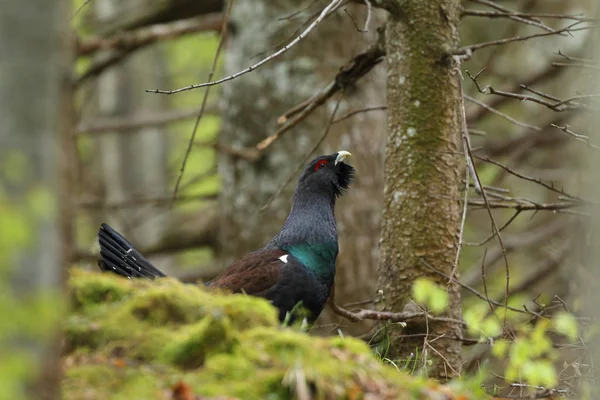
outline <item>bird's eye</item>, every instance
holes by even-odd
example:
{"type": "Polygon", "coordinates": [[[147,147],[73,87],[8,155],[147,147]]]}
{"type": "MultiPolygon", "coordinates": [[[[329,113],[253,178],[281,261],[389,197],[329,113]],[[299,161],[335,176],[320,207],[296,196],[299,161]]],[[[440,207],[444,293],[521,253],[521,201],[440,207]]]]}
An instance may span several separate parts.
{"type": "Polygon", "coordinates": [[[319,161],[318,161],[315,167],[315,171],[317,171],[329,163],[328,162],[327,160],[321,160],[319,161]]]}

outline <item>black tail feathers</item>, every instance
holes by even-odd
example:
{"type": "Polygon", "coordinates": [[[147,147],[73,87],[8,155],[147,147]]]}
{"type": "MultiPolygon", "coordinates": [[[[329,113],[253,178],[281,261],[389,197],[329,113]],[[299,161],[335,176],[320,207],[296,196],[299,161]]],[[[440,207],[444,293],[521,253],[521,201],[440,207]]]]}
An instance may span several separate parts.
{"type": "Polygon", "coordinates": [[[157,277],[167,276],[155,267],[121,235],[107,224],[102,224],[99,230],[99,238],[101,260],[97,260],[99,268],[104,271],[109,271],[128,278],[145,278],[153,280],[157,277]]]}

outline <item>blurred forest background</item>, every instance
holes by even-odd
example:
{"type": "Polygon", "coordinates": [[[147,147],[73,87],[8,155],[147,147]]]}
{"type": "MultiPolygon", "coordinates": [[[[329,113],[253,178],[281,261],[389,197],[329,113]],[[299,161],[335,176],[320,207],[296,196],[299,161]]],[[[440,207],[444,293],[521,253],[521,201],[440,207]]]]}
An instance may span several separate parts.
{"type": "MultiPolygon", "coordinates": [[[[382,62],[344,90],[338,104],[332,99],[297,123],[291,110],[334,82],[341,67],[377,41],[377,28],[387,20],[385,11],[350,2],[339,8],[294,48],[250,74],[212,88],[205,100],[205,88],[168,95],[145,92],[154,89],[174,89],[227,76],[257,62],[299,34],[326,5],[327,1],[236,0],[225,27],[225,6],[221,1],[77,0],[66,11],[42,1],[26,15],[13,14],[0,21],[2,49],[11,30],[27,23],[31,32],[46,28],[37,14],[52,15],[64,29],[30,52],[29,67],[13,66],[1,55],[2,95],[0,145],[0,264],[8,286],[0,288],[0,310],[5,313],[17,312],[7,287],[20,284],[24,291],[55,285],[64,272],[41,266],[50,253],[66,268],[96,269],[97,229],[102,221],[112,225],[163,271],[186,281],[210,279],[235,258],[262,246],[276,233],[287,215],[299,168],[310,155],[349,150],[358,173],[356,183],[336,208],[341,247],[336,276],[336,302],[349,308],[368,307],[377,294],[377,268],[383,198],[386,127],[386,62],[382,62]],[[33,119],[50,117],[61,133],[51,140],[30,134],[31,141],[15,138],[13,132],[29,132],[33,119]],[[49,62],[63,83],[55,89],[36,84],[35,64],[49,62]],[[286,131],[262,151],[255,145],[284,127],[286,131]],[[38,100],[47,95],[56,99],[53,118],[38,100]],[[32,222],[31,213],[49,217],[40,226],[32,222]],[[46,240],[36,242],[36,230],[44,229],[46,240]],[[329,121],[336,106],[336,119],[329,121]]],[[[583,229],[588,216],[580,207],[582,152],[597,152],[598,146],[590,142],[587,117],[597,104],[589,86],[598,64],[588,59],[593,31],[577,28],[596,14],[594,0],[464,1],[459,35],[463,46],[516,37],[536,37],[478,49],[462,65],[466,118],[477,171],[489,197],[485,202],[472,181],[459,261],[460,282],[494,301],[528,309],[542,314],[565,310],[577,314],[584,309],[580,282],[588,279],[581,262],[572,256],[582,245],[581,237],[571,233],[583,229]],[[502,234],[502,244],[493,237],[486,201],[502,234]],[[510,260],[510,281],[507,288],[506,260],[510,260]]],[[[552,359],[562,389],[571,391],[587,373],[583,341],[560,348],[560,360],[552,359]]],[[[461,291],[464,320],[475,325],[474,336],[496,336],[497,325],[479,326],[489,319],[489,304],[467,289],[461,291]]],[[[353,323],[326,309],[312,332],[318,334],[366,335],[373,323],[353,323]]],[[[13,330],[26,329],[33,341],[61,308],[45,298],[31,303],[31,311],[41,318],[34,323],[15,314],[13,330]]],[[[467,344],[462,372],[472,373],[490,359],[489,346],[467,344]]],[[[27,371],[15,355],[12,371],[27,371]]],[[[495,385],[512,390],[508,382],[498,378],[495,385]]],[[[499,378],[508,363],[497,361],[499,378]]],[[[12,44],[11,53],[23,50],[12,44]]]]}

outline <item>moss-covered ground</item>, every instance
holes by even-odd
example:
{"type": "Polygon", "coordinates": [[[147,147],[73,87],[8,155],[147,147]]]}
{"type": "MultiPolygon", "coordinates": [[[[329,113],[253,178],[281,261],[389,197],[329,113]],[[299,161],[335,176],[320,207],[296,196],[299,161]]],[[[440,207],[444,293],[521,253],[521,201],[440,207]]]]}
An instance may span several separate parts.
{"type": "Polygon", "coordinates": [[[264,300],[248,296],[212,292],[167,278],[152,282],[143,280],[128,280],[113,275],[76,270],[71,273],[69,281],[72,310],[65,324],[65,338],[63,399],[165,399],[172,398],[307,399],[469,399],[481,398],[455,385],[445,386],[406,374],[377,360],[365,343],[357,339],[336,337],[324,338],[311,336],[296,329],[281,327],[278,322],[275,309],[264,300]]]}

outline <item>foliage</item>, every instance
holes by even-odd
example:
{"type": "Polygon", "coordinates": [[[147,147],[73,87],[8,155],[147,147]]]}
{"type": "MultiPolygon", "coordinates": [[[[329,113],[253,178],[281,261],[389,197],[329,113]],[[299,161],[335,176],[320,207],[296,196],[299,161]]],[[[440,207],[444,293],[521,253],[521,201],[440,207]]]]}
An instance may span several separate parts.
{"type": "Polygon", "coordinates": [[[442,313],[448,307],[449,301],[448,292],[438,286],[430,279],[422,277],[415,280],[413,287],[413,295],[416,302],[425,304],[432,311],[437,314],[442,313]]]}
{"type": "Polygon", "coordinates": [[[196,394],[206,396],[224,395],[247,399],[286,399],[305,390],[313,393],[315,398],[373,398],[418,399],[437,398],[458,399],[481,398],[481,393],[466,391],[464,382],[443,386],[422,378],[412,377],[378,361],[364,342],[354,338],[332,337],[312,337],[296,329],[279,326],[274,308],[264,300],[248,296],[210,293],[194,285],[186,285],[168,277],[159,281],[126,280],[112,275],[75,270],[70,277],[70,290],[73,310],[65,325],[66,341],[64,395],[65,399],[154,398],[184,383],[196,394]]]}

